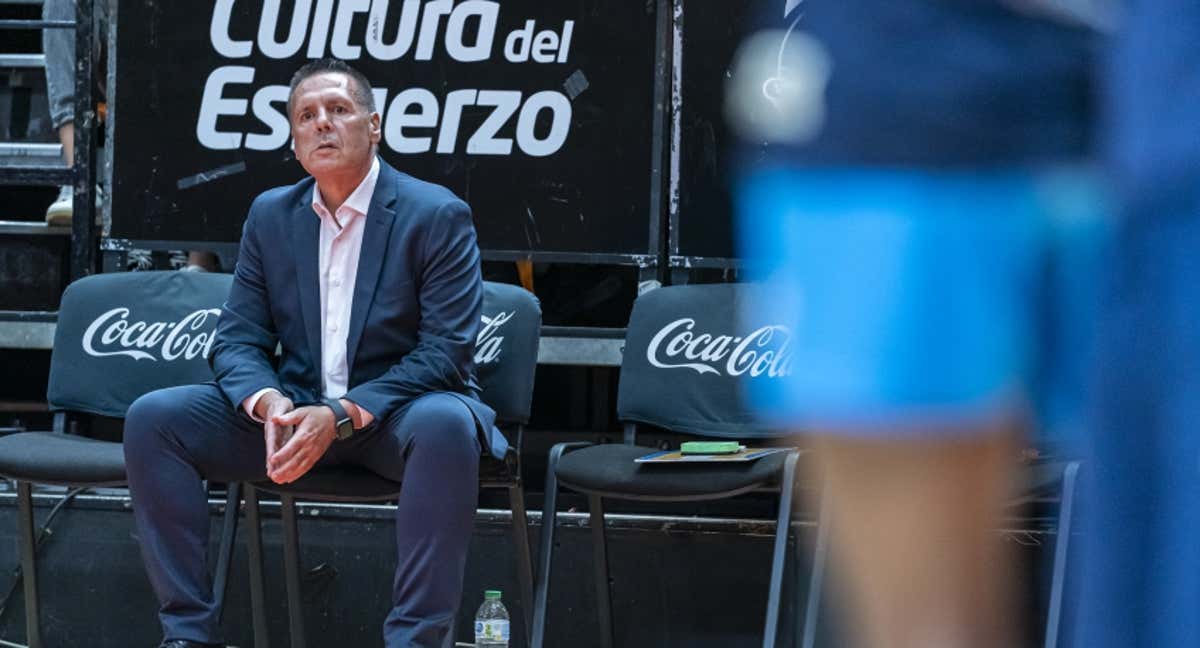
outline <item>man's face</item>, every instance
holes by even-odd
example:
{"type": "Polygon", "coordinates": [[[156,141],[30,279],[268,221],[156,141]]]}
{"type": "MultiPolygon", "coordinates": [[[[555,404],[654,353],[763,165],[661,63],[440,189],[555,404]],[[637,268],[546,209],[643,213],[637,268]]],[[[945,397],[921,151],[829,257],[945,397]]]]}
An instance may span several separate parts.
{"type": "Polygon", "coordinates": [[[322,73],[307,78],[296,87],[292,102],[291,127],[297,159],[308,173],[319,180],[323,177],[333,178],[343,175],[356,174],[369,167],[375,146],[380,140],[380,117],[378,113],[368,113],[366,109],[355,102],[353,92],[354,80],[342,73],[322,73]]]}

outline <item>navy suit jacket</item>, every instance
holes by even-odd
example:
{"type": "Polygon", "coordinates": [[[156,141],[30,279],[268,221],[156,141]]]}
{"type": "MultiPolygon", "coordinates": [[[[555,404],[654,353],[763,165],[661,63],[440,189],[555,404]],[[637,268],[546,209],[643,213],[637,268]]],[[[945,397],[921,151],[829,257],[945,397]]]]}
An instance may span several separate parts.
{"type": "MultiPolygon", "coordinates": [[[[422,395],[437,391],[455,393],[474,414],[483,448],[502,459],[508,443],[494,426],[495,411],[480,401],[473,358],[482,305],[482,284],[479,255],[470,208],[447,189],[400,173],[381,160],[378,180],[366,219],[347,336],[348,386],[346,397],[382,420],[422,395]]],[[[309,177],[294,185],[269,189],[254,200],[245,223],[232,288],[221,315],[209,360],[220,388],[235,407],[262,388],[275,387],[298,404],[321,401],[321,344],[318,269],[319,219],[312,208],[313,179],[309,177]],[[277,370],[274,363],[277,345],[281,348],[277,370]]]]}

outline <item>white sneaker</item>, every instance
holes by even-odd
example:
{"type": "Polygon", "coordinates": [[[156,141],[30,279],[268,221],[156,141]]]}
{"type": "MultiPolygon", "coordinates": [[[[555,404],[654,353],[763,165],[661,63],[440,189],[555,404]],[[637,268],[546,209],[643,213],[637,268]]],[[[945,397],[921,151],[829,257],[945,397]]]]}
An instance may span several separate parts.
{"type": "Polygon", "coordinates": [[[73,212],[73,185],[65,185],[61,187],[59,196],[47,209],[45,218],[47,225],[54,226],[68,226],[71,224],[73,212]]]}

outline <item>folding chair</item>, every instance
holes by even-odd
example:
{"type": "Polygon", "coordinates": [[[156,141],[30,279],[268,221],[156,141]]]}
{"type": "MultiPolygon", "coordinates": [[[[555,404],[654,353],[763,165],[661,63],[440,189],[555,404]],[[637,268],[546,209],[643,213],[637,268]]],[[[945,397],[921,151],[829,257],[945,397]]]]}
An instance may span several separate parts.
{"type": "MultiPolygon", "coordinates": [[[[231,275],[173,272],[106,273],[72,282],[62,297],[52,353],[47,401],[54,413],[53,432],[23,432],[0,437],[0,476],[17,481],[19,541],[24,592],[27,644],[32,648],[44,646],[40,632],[34,519],[31,492],[33,483],[79,488],[123,485],[127,481],[122,443],[97,440],[66,433],[68,417],[79,414],[123,418],[129,406],[141,395],[160,388],[202,382],[213,378],[206,359],[221,307],[229,291],[231,275]]],[[[238,486],[229,484],[214,590],[220,607],[223,603],[237,519],[238,486]]]]}
{"type": "MultiPolygon", "coordinates": [[[[507,488],[512,509],[512,536],[517,552],[516,561],[527,630],[530,622],[530,602],[533,598],[532,564],[520,467],[520,455],[524,424],[529,418],[541,322],[540,305],[532,294],[517,286],[484,281],[482,326],[478,337],[475,356],[483,400],[497,412],[497,423],[515,425],[515,443],[511,444],[504,462],[485,454],[480,463],[481,488],[507,488]]],[[[346,502],[394,500],[399,494],[402,484],[384,478],[364,468],[342,467],[323,467],[314,469],[296,481],[285,485],[262,481],[246,488],[252,608],[255,646],[263,648],[269,645],[265,607],[265,586],[263,577],[261,528],[257,490],[274,493],[280,496],[290,641],[291,648],[306,648],[302,609],[299,546],[296,513],[296,500],[346,502]]]]}
{"type": "MultiPolygon", "coordinates": [[[[588,495],[601,647],[613,646],[613,629],[603,503],[604,498],[644,501],[681,502],[729,498],[761,488],[777,489],[780,495],[763,646],[775,646],[788,532],[799,451],[778,452],[747,463],[652,465],[635,463],[636,458],[655,452],[657,448],[636,445],[637,424],[648,424],[673,432],[743,441],[779,435],[758,424],[740,397],[743,380],[772,381],[787,373],[787,330],[767,322],[749,326],[737,323],[735,302],[743,286],[723,284],[667,287],[648,292],[637,299],[629,322],[620,376],[617,417],[624,422],[624,444],[559,443],[549,453],[535,600],[532,646],[543,647],[553,561],[557,495],[560,485],[588,495]]],[[[809,599],[818,596],[819,569],[809,584],[809,599]]]]}

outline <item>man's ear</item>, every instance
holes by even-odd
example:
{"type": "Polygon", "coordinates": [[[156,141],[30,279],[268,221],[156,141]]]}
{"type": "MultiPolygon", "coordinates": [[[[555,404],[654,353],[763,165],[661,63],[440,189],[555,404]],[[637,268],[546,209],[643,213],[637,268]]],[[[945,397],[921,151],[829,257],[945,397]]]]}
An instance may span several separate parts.
{"type": "Polygon", "coordinates": [[[373,144],[378,145],[381,139],[381,116],[379,112],[372,112],[369,119],[370,140],[373,144]]]}

